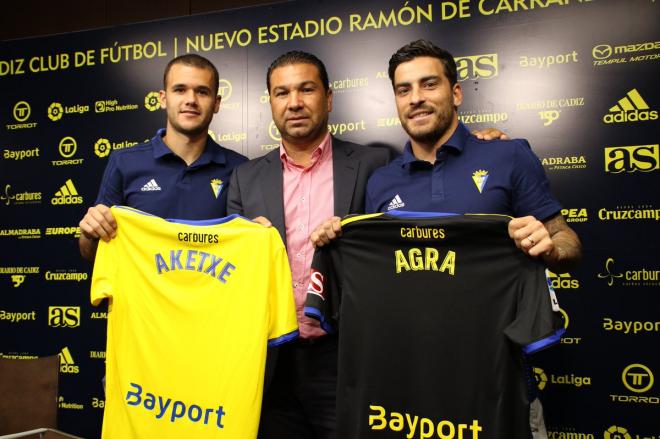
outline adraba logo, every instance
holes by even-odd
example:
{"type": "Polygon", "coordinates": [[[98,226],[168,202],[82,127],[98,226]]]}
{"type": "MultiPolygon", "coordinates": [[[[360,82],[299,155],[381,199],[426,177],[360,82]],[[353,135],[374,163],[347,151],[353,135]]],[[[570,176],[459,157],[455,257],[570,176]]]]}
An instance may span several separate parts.
{"type": "Polygon", "coordinates": [[[51,200],[51,204],[56,205],[64,205],[83,204],[83,197],[79,195],[77,190],[74,185],[71,179],[68,179],[60,188],[55,194],[51,200]]]}
{"type": "Polygon", "coordinates": [[[654,171],[660,169],[660,149],[658,144],[652,144],[648,145],[618,146],[609,147],[605,147],[604,152],[604,167],[606,173],[618,174],[623,172],[632,173],[639,171],[644,173],[654,171]]]}
{"type": "Polygon", "coordinates": [[[48,325],[52,327],[65,328],[74,328],[80,326],[80,307],[76,306],[49,306],[48,317],[48,325]]]}
{"type": "Polygon", "coordinates": [[[79,366],[76,365],[72,355],[68,347],[64,347],[59,354],[60,360],[60,373],[79,374],[79,366]]]}
{"type": "Polygon", "coordinates": [[[636,122],[641,121],[658,120],[658,112],[650,108],[637,89],[632,89],[624,97],[619,100],[617,104],[613,106],[609,109],[609,113],[603,116],[603,121],[608,124],[615,123],[636,122]]]}

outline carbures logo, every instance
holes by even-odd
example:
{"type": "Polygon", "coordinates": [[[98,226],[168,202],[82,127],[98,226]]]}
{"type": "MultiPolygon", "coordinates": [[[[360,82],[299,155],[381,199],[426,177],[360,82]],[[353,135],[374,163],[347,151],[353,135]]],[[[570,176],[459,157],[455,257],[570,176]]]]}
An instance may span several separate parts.
{"type": "Polygon", "coordinates": [[[74,306],[49,306],[48,319],[48,325],[52,327],[65,328],[74,328],[80,326],[80,307],[74,306]]]}

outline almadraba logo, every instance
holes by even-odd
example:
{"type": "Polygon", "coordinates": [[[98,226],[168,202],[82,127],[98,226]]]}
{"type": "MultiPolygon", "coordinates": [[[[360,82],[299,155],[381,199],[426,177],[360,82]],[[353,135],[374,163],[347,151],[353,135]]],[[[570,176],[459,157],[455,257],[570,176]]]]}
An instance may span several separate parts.
{"type": "Polygon", "coordinates": [[[68,179],[60,188],[55,194],[51,200],[51,204],[56,205],[62,205],[83,204],[83,198],[84,197],[80,196],[71,179],[68,179]]]}
{"type": "Polygon", "coordinates": [[[609,109],[609,113],[603,116],[603,121],[608,124],[654,120],[658,120],[658,112],[650,108],[637,89],[632,89],[613,106],[609,109]]]}

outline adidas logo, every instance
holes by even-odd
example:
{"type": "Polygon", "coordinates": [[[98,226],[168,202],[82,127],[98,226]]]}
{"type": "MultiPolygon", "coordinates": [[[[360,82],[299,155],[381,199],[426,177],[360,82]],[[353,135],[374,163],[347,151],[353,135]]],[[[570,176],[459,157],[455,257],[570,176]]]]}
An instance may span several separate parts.
{"type": "Polygon", "coordinates": [[[79,373],[79,367],[75,363],[71,354],[68,347],[64,347],[59,354],[60,360],[60,373],[71,373],[75,374],[79,373]]]}
{"type": "Polygon", "coordinates": [[[154,179],[152,179],[144,185],[142,186],[141,191],[161,191],[161,188],[154,179]]]}
{"type": "Polygon", "coordinates": [[[393,210],[405,206],[405,204],[402,200],[398,194],[391,200],[386,210],[393,210]]]}
{"type": "Polygon", "coordinates": [[[62,187],[56,192],[54,196],[51,200],[51,204],[56,205],[63,205],[82,204],[84,199],[80,196],[71,179],[68,179],[62,187]]]}
{"type": "Polygon", "coordinates": [[[651,110],[649,106],[636,89],[632,89],[615,105],[609,109],[609,113],[603,117],[603,121],[608,124],[615,123],[631,122],[653,120],[658,120],[658,112],[655,110],[651,110]]]}

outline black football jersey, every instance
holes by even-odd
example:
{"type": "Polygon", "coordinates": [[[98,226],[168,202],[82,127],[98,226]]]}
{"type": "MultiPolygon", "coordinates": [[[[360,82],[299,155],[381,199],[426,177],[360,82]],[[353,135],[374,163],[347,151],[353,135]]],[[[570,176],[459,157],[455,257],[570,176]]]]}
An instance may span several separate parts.
{"type": "Polygon", "coordinates": [[[510,217],[495,215],[465,215],[439,216],[402,212],[402,217],[385,214],[364,215],[343,219],[341,239],[315,252],[305,311],[308,316],[319,318],[326,330],[339,330],[338,437],[342,439],[428,437],[462,439],[527,439],[531,437],[529,423],[529,386],[534,385],[525,362],[525,355],[559,342],[563,329],[559,308],[549,289],[544,266],[515,247],[506,230],[510,217]]]}

